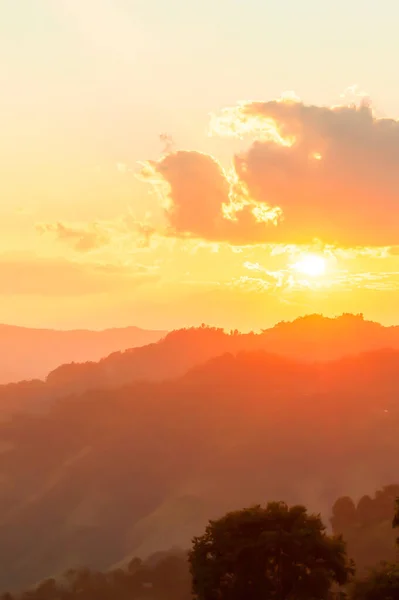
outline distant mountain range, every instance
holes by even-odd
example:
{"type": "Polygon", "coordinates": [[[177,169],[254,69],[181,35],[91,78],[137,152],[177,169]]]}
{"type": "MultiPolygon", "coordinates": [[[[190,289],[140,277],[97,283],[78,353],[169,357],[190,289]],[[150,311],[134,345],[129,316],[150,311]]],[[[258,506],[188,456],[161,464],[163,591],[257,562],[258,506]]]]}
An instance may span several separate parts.
{"type": "Polygon", "coordinates": [[[150,331],[134,327],[118,328],[99,331],[80,330],[70,331],[61,331],[46,329],[32,329],[0,324],[0,384],[25,380],[45,378],[47,374],[61,364],[73,362],[98,361],[103,357],[115,351],[145,345],[158,340],[167,333],[163,331],[150,331]]]}
{"type": "Polygon", "coordinates": [[[257,334],[253,333],[242,334],[238,331],[226,332],[222,329],[203,326],[198,328],[183,329],[170,332],[160,341],[143,347],[130,349],[112,354],[96,363],[62,365],[49,374],[46,381],[51,385],[61,385],[70,392],[80,391],[88,389],[120,386],[142,380],[153,380],[158,381],[180,376],[196,365],[227,352],[234,354],[241,351],[263,350],[295,359],[309,361],[325,361],[382,348],[399,349],[399,326],[385,327],[378,323],[367,321],[360,315],[347,314],[333,319],[317,315],[311,315],[299,318],[292,322],[282,322],[257,334]]]}
{"type": "MultiPolygon", "coordinates": [[[[198,364],[183,375],[171,376],[188,364],[240,338],[205,330],[174,333],[163,342],[104,360],[98,375],[107,369],[108,379],[99,379],[96,388],[62,398],[62,380],[68,389],[68,370],[42,384],[50,400],[42,414],[29,415],[25,410],[0,425],[0,590],[25,585],[80,565],[104,569],[138,555],[145,556],[176,546],[187,548],[193,535],[202,532],[207,520],[232,509],[273,500],[304,503],[311,510],[322,511],[326,524],[335,498],[344,494],[357,499],[383,485],[398,482],[399,430],[399,351],[382,349],[328,362],[307,362],[257,350],[224,354],[198,364]],[[152,380],[127,384],[127,373],[138,380],[152,374],[152,380]]],[[[361,336],[353,326],[351,336],[345,333],[344,320],[334,323],[309,319],[308,337],[303,330],[304,323],[282,327],[282,331],[302,331],[295,337],[298,353],[311,360],[337,338],[335,334],[326,335],[329,327],[342,329],[342,343],[328,351],[336,355],[351,338],[350,350],[359,349],[361,336]],[[326,333],[312,336],[316,322],[326,333]]],[[[379,332],[387,330],[354,321],[362,328],[379,332]]],[[[243,340],[268,339],[268,333],[243,340]]],[[[14,386],[15,397],[26,388],[14,386]]]]}
{"type": "MultiPolygon", "coordinates": [[[[143,346],[115,352],[98,361],[64,364],[51,371],[45,379],[5,386],[0,386],[0,410],[3,414],[23,410],[42,410],[52,401],[63,396],[82,393],[87,390],[103,390],[117,388],[139,381],[163,381],[180,377],[195,366],[226,353],[236,354],[243,351],[264,351],[306,362],[335,360],[341,357],[381,349],[399,349],[399,326],[385,327],[380,324],[366,320],[360,315],[347,315],[329,319],[319,315],[310,315],[291,322],[283,322],[258,334],[252,333],[242,334],[237,331],[227,333],[221,329],[204,327],[175,330],[158,340],[143,346]]],[[[51,357],[40,356],[45,352],[32,343],[27,348],[21,347],[21,352],[25,352],[25,363],[28,364],[29,356],[35,361],[55,359],[51,357]]],[[[160,338],[163,332],[141,332],[135,339],[143,341],[146,335],[160,338]]],[[[94,337],[98,334],[85,333],[81,336],[88,335],[94,337]]],[[[73,339],[78,340],[78,331],[73,339]]],[[[128,343],[128,332],[124,342],[128,343]]],[[[113,342],[117,343],[116,333],[113,342]]],[[[100,353],[99,345],[96,351],[100,353]]]]}

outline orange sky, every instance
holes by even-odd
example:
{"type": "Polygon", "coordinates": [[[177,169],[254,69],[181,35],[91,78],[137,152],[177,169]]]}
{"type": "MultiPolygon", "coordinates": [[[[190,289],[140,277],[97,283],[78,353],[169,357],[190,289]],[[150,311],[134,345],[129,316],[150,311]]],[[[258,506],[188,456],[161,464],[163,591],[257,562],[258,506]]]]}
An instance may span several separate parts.
{"type": "MultiPolygon", "coordinates": [[[[312,60],[311,48],[295,30],[283,45],[272,25],[283,27],[284,15],[276,5],[268,13],[270,36],[266,39],[250,15],[260,8],[257,1],[222,3],[214,11],[207,0],[196,14],[188,7],[164,14],[160,2],[49,0],[33,1],[26,10],[7,0],[0,8],[2,109],[0,113],[0,322],[37,326],[99,328],[131,324],[164,329],[202,322],[241,329],[259,328],[309,312],[363,312],[367,317],[387,323],[397,322],[399,287],[399,122],[385,110],[393,105],[399,90],[384,88],[379,71],[368,62],[369,71],[362,71],[368,90],[383,89],[385,101],[374,104],[359,87],[346,88],[368,40],[359,38],[353,49],[349,46],[349,28],[356,15],[348,12],[340,51],[328,37],[312,60]],[[256,39],[266,55],[275,55],[273,66],[256,55],[256,39]],[[281,91],[294,87],[307,99],[281,91]]],[[[298,14],[303,32],[326,30],[325,15],[315,11],[313,24],[298,14]]],[[[389,39],[378,50],[382,62],[391,58],[389,39]]],[[[376,15],[369,15],[370,31],[374,30],[376,15]]]]}

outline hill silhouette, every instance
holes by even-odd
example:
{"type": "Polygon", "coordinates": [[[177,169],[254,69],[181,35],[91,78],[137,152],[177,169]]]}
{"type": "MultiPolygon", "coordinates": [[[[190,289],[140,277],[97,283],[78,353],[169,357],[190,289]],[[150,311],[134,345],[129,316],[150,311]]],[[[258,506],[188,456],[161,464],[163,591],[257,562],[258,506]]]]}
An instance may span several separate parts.
{"type": "Polygon", "coordinates": [[[139,380],[162,380],[178,377],[196,365],[227,352],[263,350],[301,360],[332,360],[345,355],[356,354],[370,350],[385,348],[399,348],[399,327],[384,327],[377,323],[364,320],[361,315],[346,315],[333,319],[317,315],[310,315],[291,322],[283,322],[258,334],[252,333],[244,334],[234,331],[227,333],[222,329],[203,326],[199,328],[191,328],[172,331],[158,342],[142,347],[114,353],[96,363],[63,365],[51,372],[46,379],[49,384],[68,386],[71,391],[101,387],[111,387],[123,385],[139,380]]]}
{"type": "Polygon", "coordinates": [[[71,362],[96,361],[114,351],[144,345],[156,341],[166,334],[161,331],[151,331],[133,327],[109,329],[101,331],[78,330],[72,331],[60,331],[48,329],[33,329],[0,324],[0,383],[16,382],[29,379],[45,378],[49,372],[63,363],[71,362]]]}
{"type": "Polygon", "coordinates": [[[380,324],[365,320],[362,315],[347,314],[336,318],[327,318],[320,315],[309,315],[290,322],[283,322],[258,334],[252,333],[244,334],[234,331],[228,333],[221,329],[204,326],[173,331],[158,341],[141,347],[115,352],[97,362],[63,364],[49,373],[46,379],[5,386],[0,386],[0,408],[2,415],[19,410],[43,410],[48,403],[59,397],[94,389],[112,389],[138,381],[163,381],[182,376],[190,369],[214,357],[227,353],[236,354],[241,351],[254,351],[263,350],[298,360],[311,361],[333,360],[343,356],[384,348],[399,349],[399,326],[385,327],[380,324]]]}
{"type": "MultiPolygon", "coordinates": [[[[235,507],[281,498],[290,503],[302,503],[328,517],[335,498],[346,494],[355,500],[388,483],[397,482],[399,446],[399,350],[377,350],[328,362],[305,362],[259,350],[224,354],[195,367],[183,375],[167,381],[138,382],[110,389],[87,390],[49,404],[42,414],[21,413],[0,425],[1,464],[0,509],[0,589],[22,586],[79,565],[103,569],[138,554],[144,556],[178,545],[185,548],[192,536],[202,530],[207,520],[235,507]]],[[[228,340],[219,332],[201,332],[193,335],[215,335],[228,340]]],[[[183,332],[172,334],[171,339],[187,335],[183,332]]]]}

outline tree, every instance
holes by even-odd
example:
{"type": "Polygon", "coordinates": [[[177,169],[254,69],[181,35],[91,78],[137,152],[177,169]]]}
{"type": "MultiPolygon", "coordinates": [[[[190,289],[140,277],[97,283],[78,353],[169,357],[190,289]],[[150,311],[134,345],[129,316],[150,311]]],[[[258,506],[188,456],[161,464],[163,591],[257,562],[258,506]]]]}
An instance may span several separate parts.
{"type": "MultiPolygon", "coordinates": [[[[395,503],[395,507],[394,516],[393,520],[392,525],[394,529],[399,528],[399,497],[397,497],[395,503]]],[[[397,561],[399,564],[399,535],[396,539],[397,551],[397,561]]]]}
{"type": "Polygon", "coordinates": [[[393,523],[393,508],[399,493],[399,484],[390,484],[377,491],[373,497],[363,496],[359,501],[354,511],[351,499],[344,497],[338,499],[333,506],[331,519],[332,529],[335,534],[342,534],[347,544],[348,553],[355,559],[358,576],[367,575],[371,567],[382,562],[393,562],[397,556],[396,543],[396,535],[392,527],[393,523]]]}
{"type": "Polygon", "coordinates": [[[350,497],[346,496],[338,499],[334,504],[332,508],[332,514],[331,523],[333,530],[342,533],[353,527],[356,522],[357,515],[356,508],[354,501],[350,497]]]}
{"type": "Polygon", "coordinates": [[[367,578],[356,582],[353,587],[351,596],[352,600],[399,600],[399,563],[384,563],[378,568],[373,570],[367,578]]]}
{"type": "MultiPolygon", "coordinates": [[[[393,528],[399,528],[399,496],[396,500],[395,505],[395,511],[392,526],[393,524],[393,528]]],[[[399,536],[397,539],[397,543],[399,546],[399,536]]]]}
{"type": "Polygon", "coordinates": [[[154,596],[160,600],[184,600],[190,598],[190,576],[187,563],[187,556],[184,552],[182,556],[172,555],[166,557],[154,566],[152,570],[152,580],[154,596]]]}
{"type": "MultiPolygon", "coordinates": [[[[399,600],[399,562],[392,563],[384,562],[377,568],[372,570],[366,578],[358,581],[354,584],[351,596],[353,600],[399,600]]],[[[399,527],[399,497],[395,502],[395,510],[392,524],[393,528],[399,527]]],[[[397,541],[399,547],[399,537],[397,541]]]]}
{"type": "Polygon", "coordinates": [[[309,515],[303,506],[288,507],[284,502],[273,502],[264,508],[260,506],[229,513],[219,520],[210,521],[203,535],[194,539],[189,558],[194,594],[198,600],[253,600],[261,598],[308,600],[326,598],[332,584],[345,585],[354,570],[347,558],[345,544],[340,536],[328,536],[319,516],[309,515]]]}

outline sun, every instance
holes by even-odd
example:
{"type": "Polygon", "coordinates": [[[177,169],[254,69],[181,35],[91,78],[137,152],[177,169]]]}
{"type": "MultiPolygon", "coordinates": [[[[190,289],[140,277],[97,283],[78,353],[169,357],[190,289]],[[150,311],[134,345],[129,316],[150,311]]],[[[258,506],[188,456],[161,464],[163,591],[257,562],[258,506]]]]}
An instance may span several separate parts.
{"type": "Polygon", "coordinates": [[[324,258],[320,256],[313,254],[306,254],[297,262],[293,265],[293,269],[302,274],[312,277],[316,277],[320,276],[324,274],[326,270],[326,262],[324,258]]]}

